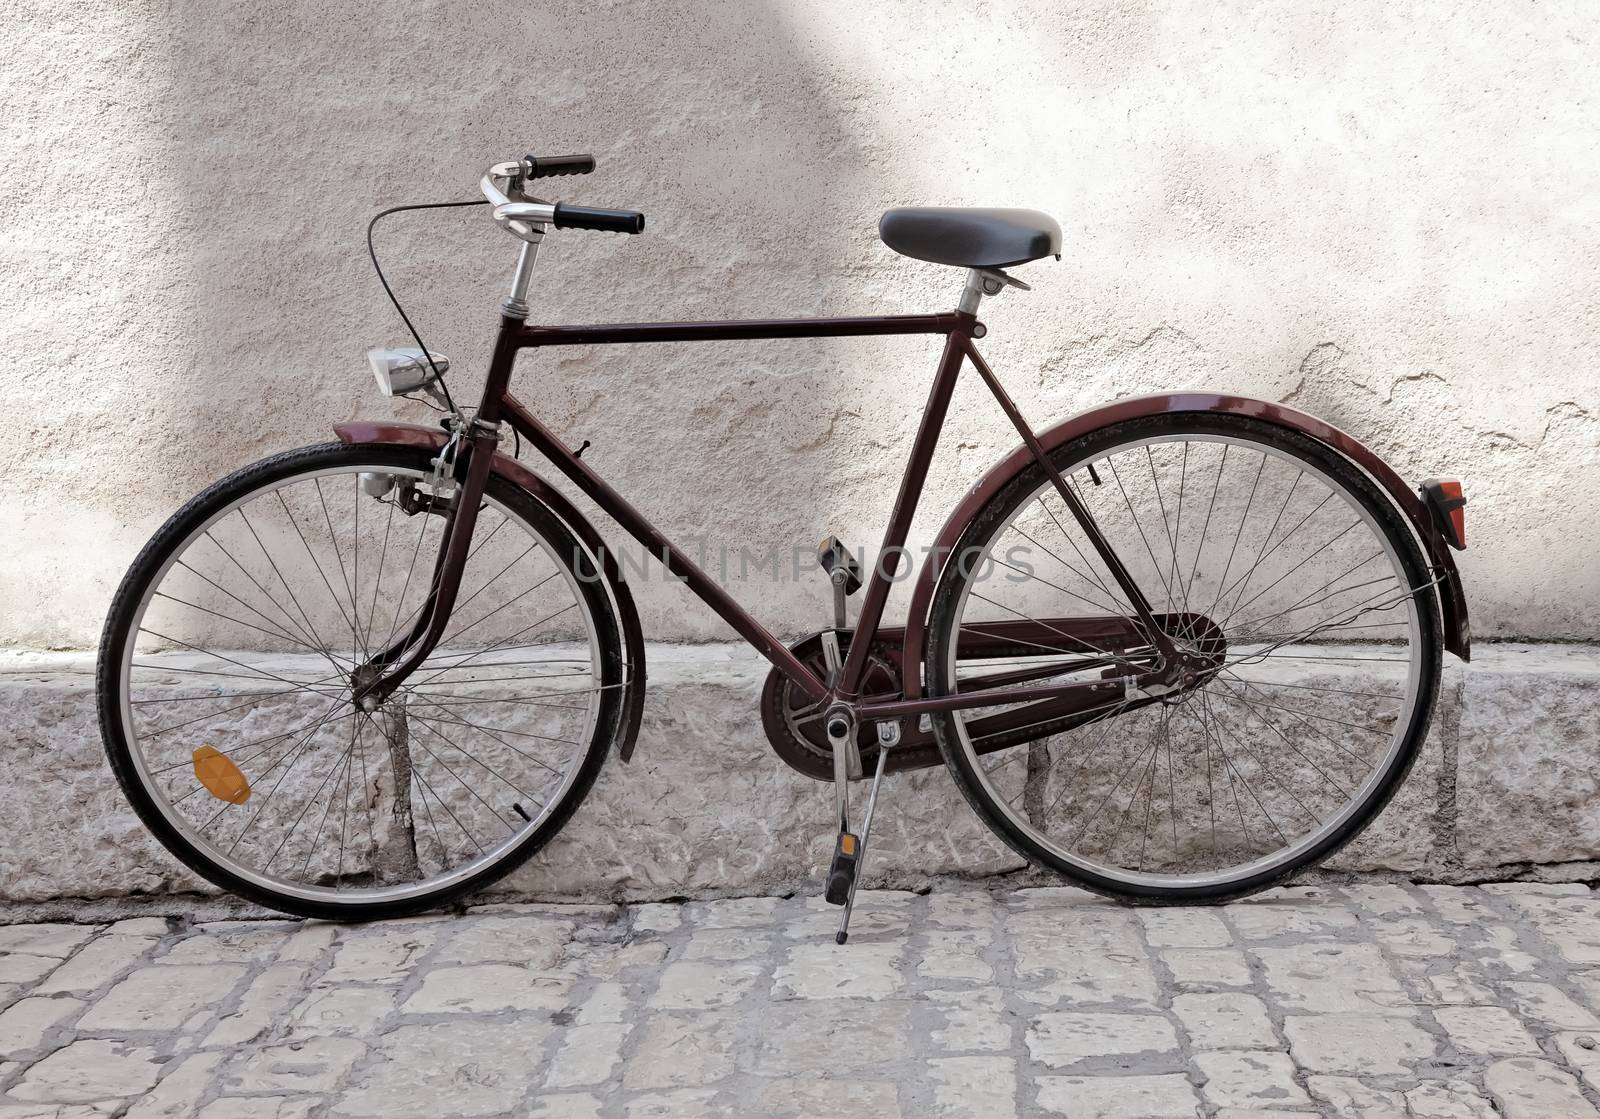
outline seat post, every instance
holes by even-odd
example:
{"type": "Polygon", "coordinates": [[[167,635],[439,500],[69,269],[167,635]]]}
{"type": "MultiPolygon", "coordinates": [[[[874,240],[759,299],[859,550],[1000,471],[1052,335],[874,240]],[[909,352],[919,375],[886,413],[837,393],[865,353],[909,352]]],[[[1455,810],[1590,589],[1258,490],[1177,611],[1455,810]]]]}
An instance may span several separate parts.
{"type": "Polygon", "coordinates": [[[1017,283],[996,270],[972,268],[968,270],[966,279],[958,305],[958,310],[964,313],[976,314],[982,298],[998,294],[1008,282],[1017,283]]]}
{"type": "Polygon", "coordinates": [[[969,315],[978,315],[978,305],[986,295],[995,295],[1001,286],[993,280],[987,280],[979,269],[969,268],[966,272],[966,282],[962,289],[962,302],[955,304],[955,309],[969,315]],[[994,283],[994,287],[989,287],[990,283],[994,283]]]}

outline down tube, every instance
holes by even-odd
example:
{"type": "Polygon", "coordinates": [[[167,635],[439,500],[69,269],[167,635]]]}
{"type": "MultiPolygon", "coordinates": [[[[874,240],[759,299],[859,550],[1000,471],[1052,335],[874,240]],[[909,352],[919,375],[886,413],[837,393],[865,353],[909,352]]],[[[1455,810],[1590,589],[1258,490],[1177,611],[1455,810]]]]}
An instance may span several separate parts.
{"type": "Polygon", "coordinates": [[[500,399],[507,419],[524,438],[632,536],[647,547],[676,576],[684,580],[689,589],[814,701],[822,701],[827,695],[823,682],[794,656],[782,642],[732,598],[730,594],[670,542],[650,522],[608,484],[583,463],[561,440],[546,428],[509,392],[500,399]]]}

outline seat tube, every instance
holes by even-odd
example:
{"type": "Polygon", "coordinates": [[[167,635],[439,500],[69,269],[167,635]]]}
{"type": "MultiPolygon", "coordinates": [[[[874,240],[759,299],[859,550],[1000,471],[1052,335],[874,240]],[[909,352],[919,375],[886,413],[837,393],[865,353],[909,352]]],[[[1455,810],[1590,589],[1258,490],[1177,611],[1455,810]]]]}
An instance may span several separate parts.
{"type": "Polygon", "coordinates": [[[901,553],[925,483],[975,320],[969,315],[962,315],[960,324],[949,333],[878,556],[872,570],[855,631],[837,687],[842,695],[853,698],[857,695],[867,662],[868,648],[878,628],[893,581],[903,558],[901,553]]]}
{"type": "Polygon", "coordinates": [[[983,296],[999,291],[998,281],[991,291],[988,279],[978,268],[969,269],[957,306],[959,325],[948,334],[946,345],[932,386],[881,549],[874,565],[855,631],[838,683],[839,692],[848,697],[857,697],[866,666],[868,647],[878,628],[894,576],[898,573],[902,548],[916,510],[964,357],[970,350],[970,339],[985,332],[975,317],[983,296]]]}

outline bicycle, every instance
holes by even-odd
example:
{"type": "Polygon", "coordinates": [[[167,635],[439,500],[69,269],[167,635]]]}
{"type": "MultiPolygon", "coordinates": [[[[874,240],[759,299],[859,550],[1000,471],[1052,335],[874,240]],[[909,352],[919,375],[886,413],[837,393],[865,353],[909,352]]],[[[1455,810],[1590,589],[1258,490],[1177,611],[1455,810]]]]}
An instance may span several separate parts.
{"type": "Polygon", "coordinates": [[[1434,477],[1415,490],[1350,435],[1287,406],[1205,391],[1122,399],[1036,432],[977,350],[982,300],[1028,287],[1006,270],[1061,253],[1060,227],[1038,211],[912,208],[884,213],[879,236],[895,252],[966,272],[955,310],[919,315],[557,326],[529,324],[531,278],[541,243],[554,229],[643,232],[643,214],[545,202],[528,192],[535,179],[593,171],[592,156],[532,157],[491,166],[479,186],[497,224],[522,242],[477,408],[456,407],[444,385],[448,362],[424,345],[369,353],[384,394],[432,397],[446,413],[439,427],[381,421],[337,424],[337,441],[280,453],[230,474],[181,507],[141,551],[115,595],[103,636],[96,687],[108,759],[133,808],[166,848],[210,883],[278,910],[359,921],[423,911],[485,887],[536,853],[573,815],[612,749],[628,762],[640,724],[647,672],[639,619],[614,554],[570,501],[503,446],[508,429],[597,505],[772,665],[760,706],[770,744],[791,767],[834,786],[839,828],[824,893],[841,907],[842,944],[884,774],[944,763],[979,817],[1026,860],[1126,902],[1214,903],[1265,888],[1334,853],[1382,810],[1408,772],[1431,719],[1443,650],[1470,656],[1466,602],[1451,550],[1466,546],[1461,483],[1434,477]],[[830,537],[817,555],[833,590],[833,626],[788,644],[766,629],[507,390],[517,355],[557,346],[930,334],[944,344],[873,571],[830,537]],[[964,496],[922,564],[904,627],[881,623],[959,372],[973,367],[1022,440],[964,496]],[[850,784],[871,778],[859,831],[851,822],[850,784]],[[853,626],[848,600],[864,590],[853,626]]]}

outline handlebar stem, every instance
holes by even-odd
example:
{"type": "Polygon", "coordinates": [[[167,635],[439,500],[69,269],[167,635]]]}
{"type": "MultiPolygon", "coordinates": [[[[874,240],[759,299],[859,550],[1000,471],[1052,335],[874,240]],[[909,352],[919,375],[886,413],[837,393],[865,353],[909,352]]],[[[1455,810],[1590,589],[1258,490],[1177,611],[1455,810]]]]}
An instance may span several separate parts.
{"type": "MultiPolygon", "coordinates": [[[[500,307],[505,316],[525,321],[530,312],[527,294],[539,244],[550,226],[594,229],[637,234],[643,230],[644,216],[636,212],[603,210],[554,204],[528,195],[524,187],[532,171],[531,158],[526,160],[502,162],[492,165],[480,179],[480,190],[490,205],[495,222],[524,242],[513,277],[511,290],[500,307]]],[[[555,174],[585,173],[593,167],[592,157],[556,157],[551,162],[574,169],[551,171],[555,174]]]]}
{"type": "Polygon", "coordinates": [[[526,298],[539,246],[539,238],[525,238],[514,270],[510,292],[501,305],[502,315],[523,321],[528,318],[531,308],[526,298]]]}

